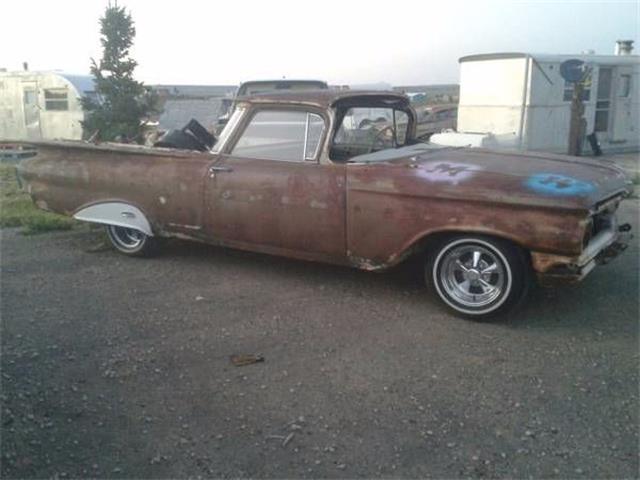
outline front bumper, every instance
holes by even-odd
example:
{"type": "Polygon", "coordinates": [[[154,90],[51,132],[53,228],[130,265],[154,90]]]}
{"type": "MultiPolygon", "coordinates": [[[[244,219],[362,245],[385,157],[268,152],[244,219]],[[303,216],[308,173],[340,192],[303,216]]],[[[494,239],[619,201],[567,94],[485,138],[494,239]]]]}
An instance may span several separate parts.
{"type": "Polygon", "coordinates": [[[567,284],[576,283],[584,279],[597,265],[606,264],[626,249],[633,236],[630,232],[632,228],[628,223],[601,231],[593,237],[581,255],[577,257],[572,257],[536,252],[531,252],[532,265],[540,285],[545,286],[554,286],[560,284],[567,284]]]}

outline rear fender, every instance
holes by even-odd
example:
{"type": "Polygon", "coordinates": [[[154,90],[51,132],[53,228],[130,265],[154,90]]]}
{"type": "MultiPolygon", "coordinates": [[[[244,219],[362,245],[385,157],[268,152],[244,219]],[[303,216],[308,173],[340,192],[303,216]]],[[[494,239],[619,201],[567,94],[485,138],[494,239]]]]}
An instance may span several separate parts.
{"type": "Polygon", "coordinates": [[[149,222],[143,212],[135,206],[122,202],[104,202],[85,207],[76,212],[73,216],[77,220],[108,225],[120,226],[137,230],[149,236],[154,236],[149,222]]]}

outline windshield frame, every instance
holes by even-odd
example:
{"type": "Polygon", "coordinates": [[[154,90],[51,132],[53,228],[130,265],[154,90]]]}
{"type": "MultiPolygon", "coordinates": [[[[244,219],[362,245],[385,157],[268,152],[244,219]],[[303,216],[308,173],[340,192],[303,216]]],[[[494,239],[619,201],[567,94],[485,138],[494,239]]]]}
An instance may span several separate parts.
{"type": "Polygon", "coordinates": [[[246,106],[240,105],[234,109],[232,113],[220,134],[216,143],[211,149],[211,153],[218,154],[222,152],[232,136],[238,124],[240,124],[242,118],[247,110],[246,106]]]}
{"type": "Polygon", "coordinates": [[[393,127],[394,145],[393,147],[382,149],[377,151],[396,150],[411,145],[415,142],[416,114],[412,106],[407,102],[378,100],[363,102],[346,102],[335,106],[334,122],[330,137],[327,151],[329,160],[333,163],[349,163],[350,159],[363,154],[357,154],[347,158],[336,158],[333,156],[336,138],[350,109],[355,108],[384,109],[392,109],[392,115],[391,123],[393,127]],[[398,145],[396,127],[396,111],[403,112],[407,115],[407,126],[404,141],[402,145],[398,145]]]}

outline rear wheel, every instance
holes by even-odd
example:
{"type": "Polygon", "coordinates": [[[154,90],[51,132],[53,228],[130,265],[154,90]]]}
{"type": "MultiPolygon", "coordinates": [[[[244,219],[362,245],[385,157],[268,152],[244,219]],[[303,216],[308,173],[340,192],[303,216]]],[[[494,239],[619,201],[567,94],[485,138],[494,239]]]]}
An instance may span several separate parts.
{"type": "Polygon", "coordinates": [[[521,302],[527,292],[529,283],[529,270],[525,255],[522,250],[506,241],[482,236],[453,236],[440,243],[427,260],[425,275],[427,282],[446,305],[457,313],[472,319],[484,320],[506,313],[521,302]]]}
{"type": "Polygon", "coordinates": [[[107,234],[113,246],[120,252],[130,256],[138,256],[142,257],[156,254],[158,249],[158,240],[143,233],[138,230],[121,226],[107,225],[106,228],[107,234]]]}

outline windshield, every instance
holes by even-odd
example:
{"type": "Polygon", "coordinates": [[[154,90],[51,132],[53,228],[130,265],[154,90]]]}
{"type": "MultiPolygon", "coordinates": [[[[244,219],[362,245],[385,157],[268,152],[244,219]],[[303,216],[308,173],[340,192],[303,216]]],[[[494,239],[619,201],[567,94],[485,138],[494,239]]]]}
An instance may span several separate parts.
{"type": "Polygon", "coordinates": [[[364,107],[352,107],[347,110],[334,137],[331,152],[331,160],[346,161],[352,157],[384,150],[397,148],[405,145],[407,141],[407,133],[409,118],[407,112],[393,108],[378,107],[374,108],[364,107]]]}

